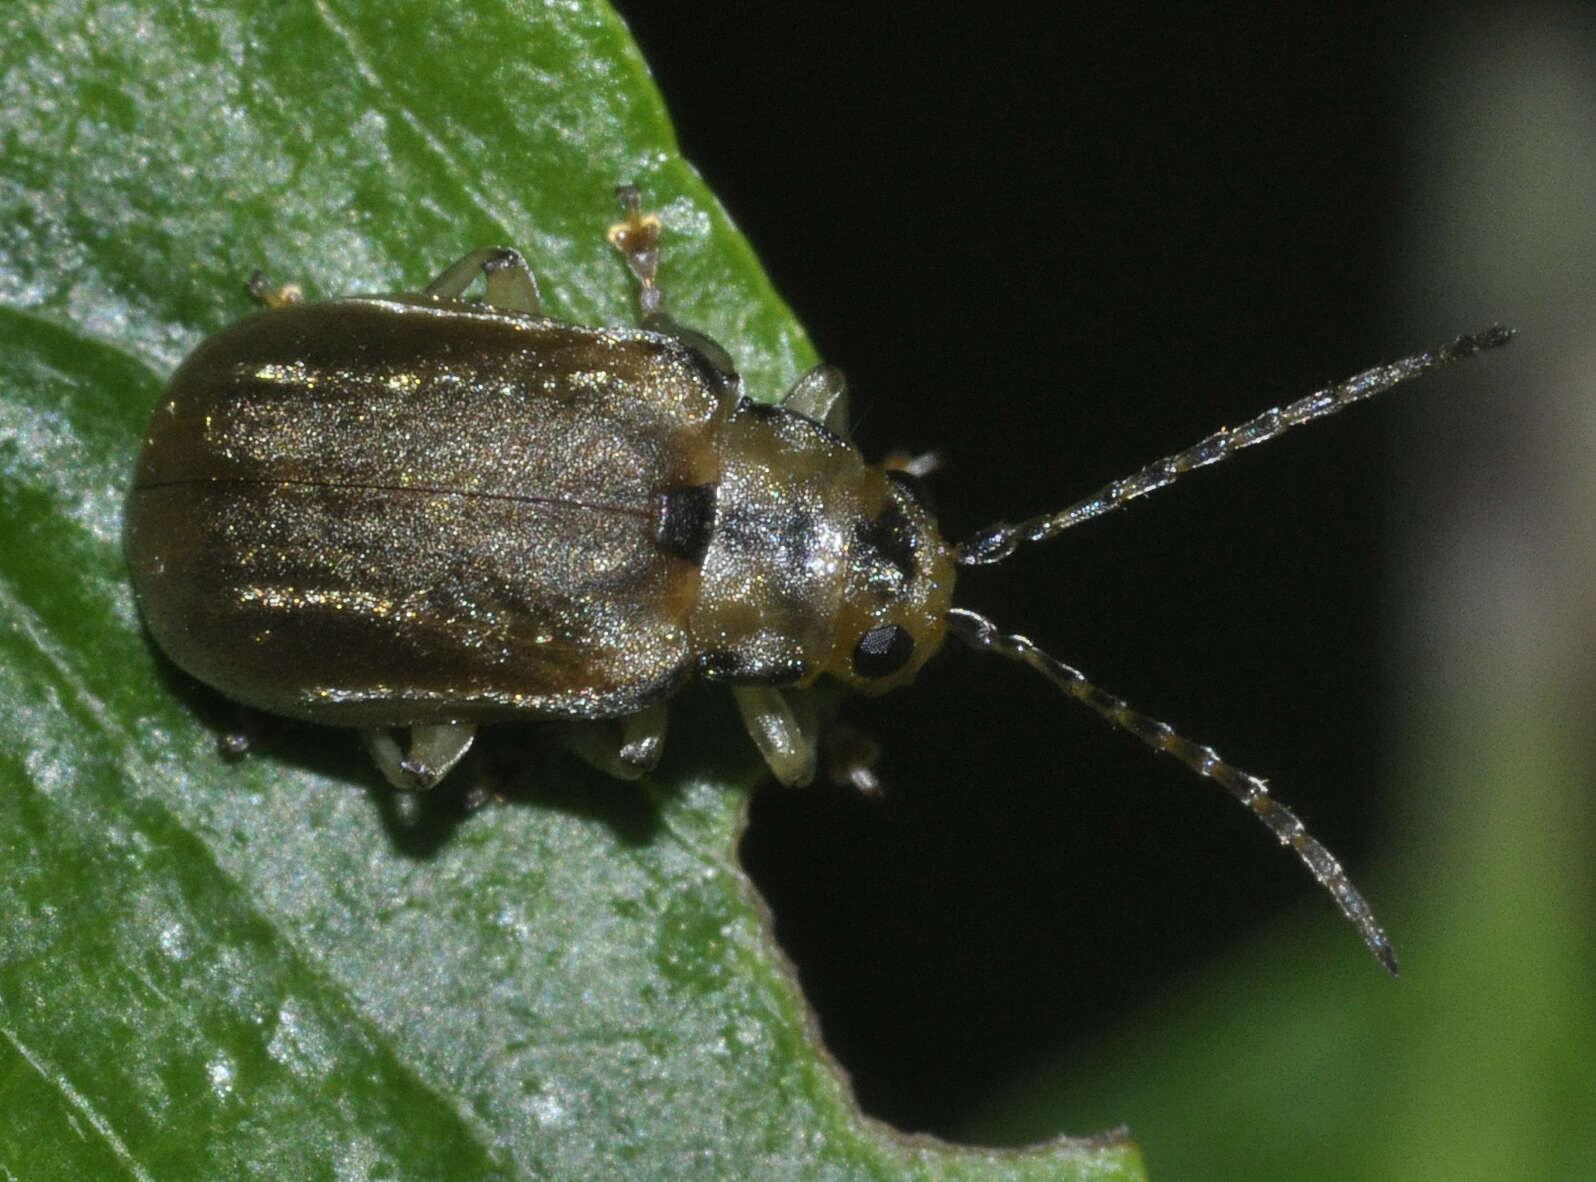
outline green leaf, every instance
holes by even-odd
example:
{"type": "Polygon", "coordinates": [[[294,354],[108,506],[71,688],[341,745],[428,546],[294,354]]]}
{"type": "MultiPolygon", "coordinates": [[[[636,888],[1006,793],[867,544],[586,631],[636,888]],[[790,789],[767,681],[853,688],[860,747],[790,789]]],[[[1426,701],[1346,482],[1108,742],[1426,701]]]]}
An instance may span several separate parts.
{"type": "Polygon", "coordinates": [[[120,506],[144,423],[172,366],[204,336],[250,310],[239,283],[257,266],[316,295],[415,288],[472,246],[515,243],[534,261],[549,309],[587,323],[629,320],[628,277],[603,240],[618,180],[638,181],[668,224],[665,277],[676,314],[730,346],[754,389],[769,398],[812,360],[812,350],[713,198],[677,154],[659,98],[617,18],[596,2],[445,5],[404,0],[138,5],[61,1],[18,8],[0,35],[5,168],[0,180],[0,792],[0,1166],[21,1178],[1140,1178],[1136,1150],[1123,1140],[1061,1141],[1024,1153],[961,1149],[895,1134],[860,1116],[819,1042],[734,854],[754,758],[709,694],[680,709],[667,773],[642,786],[613,785],[558,756],[544,760],[523,800],[462,813],[390,794],[344,732],[288,727],[262,756],[227,765],[214,749],[225,706],[168,669],[144,639],[120,556],[120,506]]]}

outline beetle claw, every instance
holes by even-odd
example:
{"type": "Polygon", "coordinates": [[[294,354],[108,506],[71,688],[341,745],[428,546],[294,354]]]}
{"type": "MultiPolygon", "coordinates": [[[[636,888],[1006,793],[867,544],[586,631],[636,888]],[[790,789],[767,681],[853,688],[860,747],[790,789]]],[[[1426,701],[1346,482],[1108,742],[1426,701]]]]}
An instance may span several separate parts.
{"type": "Polygon", "coordinates": [[[440,778],[436,770],[425,764],[409,759],[400,762],[399,769],[406,779],[410,781],[410,786],[416,790],[426,790],[432,788],[440,778]]]}

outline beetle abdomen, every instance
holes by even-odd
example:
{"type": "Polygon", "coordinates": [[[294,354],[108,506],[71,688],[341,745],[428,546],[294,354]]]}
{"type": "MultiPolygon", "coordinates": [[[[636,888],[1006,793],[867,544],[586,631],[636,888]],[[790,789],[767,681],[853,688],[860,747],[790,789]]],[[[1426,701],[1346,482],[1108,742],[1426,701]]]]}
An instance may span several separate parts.
{"type": "Polygon", "coordinates": [[[698,592],[699,567],[661,523],[666,506],[695,503],[678,491],[712,484],[718,475],[713,438],[731,396],[691,349],[652,334],[596,330],[458,304],[394,298],[275,310],[208,341],[177,374],[150,431],[129,508],[129,545],[137,588],[152,634],[179,665],[233,697],[267,709],[328,722],[370,725],[534,715],[591,718],[631,713],[669,694],[691,672],[692,644],[685,621],[698,592]]]}

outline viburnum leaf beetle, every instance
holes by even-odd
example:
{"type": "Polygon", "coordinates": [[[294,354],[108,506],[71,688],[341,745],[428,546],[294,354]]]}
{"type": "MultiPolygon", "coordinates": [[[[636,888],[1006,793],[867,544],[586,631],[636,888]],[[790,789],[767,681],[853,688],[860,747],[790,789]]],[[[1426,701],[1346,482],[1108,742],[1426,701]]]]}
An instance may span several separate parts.
{"type": "MultiPolygon", "coordinates": [[[[956,567],[1001,562],[1021,543],[1045,540],[1260,442],[1510,338],[1500,327],[1359,374],[1163,459],[1059,512],[989,527],[956,546],[944,541],[918,484],[928,459],[869,465],[846,439],[846,387],[838,370],[822,365],[801,376],[778,405],[749,400],[730,356],[715,342],[672,321],[657,283],[660,225],[623,186],[624,219],[608,233],[636,280],[640,330],[588,328],[542,315],[535,278],[516,251],[484,248],[462,258],[422,292],[311,303],[252,279],[268,309],[205,341],[180,367],[152,419],[128,505],[128,547],[136,592],[153,639],[180,667],[234,699],[269,712],[360,729],[382,773],[398,788],[429,788],[452,769],[483,722],[527,718],[563,721],[566,744],[603,771],[632,778],[655,766],[664,745],[668,699],[692,676],[728,684],[748,732],[781,783],[808,783],[825,737],[807,691],[824,674],[872,694],[907,683],[948,636],[1026,664],[1112,723],[1223,785],[1301,856],[1388,970],[1397,968],[1389,940],[1337,861],[1256,778],[1128,706],[1030,642],[951,602],[956,567]],[[484,301],[461,298],[480,274],[484,301]]],[[[873,791],[872,744],[844,736],[825,747],[834,778],[873,791]]]]}

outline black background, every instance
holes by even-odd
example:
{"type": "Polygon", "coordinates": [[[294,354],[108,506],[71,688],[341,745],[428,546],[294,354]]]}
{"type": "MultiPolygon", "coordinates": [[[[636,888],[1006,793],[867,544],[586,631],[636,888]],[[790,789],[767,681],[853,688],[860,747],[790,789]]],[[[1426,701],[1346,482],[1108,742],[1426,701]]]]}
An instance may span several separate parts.
{"type": "MultiPolygon", "coordinates": [[[[1354,6],[1233,19],[1198,7],[1075,13],[1054,9],[756,6],[620,4],[656,74],[687,155],[725,202],[824,356],[848,372],[864,451],[939,449],[947,463],[932,485],[945,531],[955,539],[994,519],[1056,508],[1214,429],[1423,344],[1390,323],[1389,279],[1401,242],[1393,217],[1405,31],[1393,16],[1354,6]]],[[[954,1132],[965,1113],[1017,1073],[1123,1017],[1177,976],[1308,899],[1329,926],[1343,923],[1300,865],[1220,789],[1108,728],[1022,668],[949,647],[909,690],[848,707],[848,717],[884,741],[887,799],[865,802],[840,789],[760,790],[743,851],[834,1053],[852,1075],[864,1109],[904,1128],[954,1132]]],[[[958,601],[1028,635],[1114,692],[1264,777],[1357,874],[1379,806],[1382,407],[1321,423],[960,583],[958,601]]],[[[1343,955],[1366,956],[1349,927],[1343,955]]]]}

